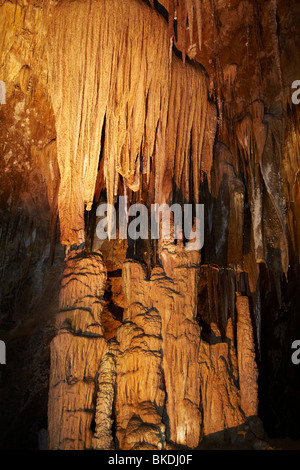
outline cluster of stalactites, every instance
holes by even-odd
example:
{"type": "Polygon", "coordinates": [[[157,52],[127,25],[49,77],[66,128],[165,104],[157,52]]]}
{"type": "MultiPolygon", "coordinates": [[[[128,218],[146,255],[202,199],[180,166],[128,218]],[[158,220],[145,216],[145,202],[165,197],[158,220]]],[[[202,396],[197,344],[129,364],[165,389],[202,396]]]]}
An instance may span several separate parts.
{"type": "Polygon", "coordinates": [[[200,51],[202,47],[202,0],[169,0],[168,4],[169,16],[169,31],[170,37],[175,39],[176,47],[182,52],[183,60],[185,60],[185,55],[187,54],[191,57],[195,56],[197,52],[197,46],[200,51]],[[174,19],[176,26],[176,36],[174,29],[174,19]],[[197,33],[197,42],[194,41],[197,33]]]}
{"type": "Polygon", "coordinates": [[[170,197],[173,181],[186,198],[190,190],[187,184],[192,173],[193,193],[197,199],[202,172],[209,174],[212,157],[212,147],[216,124],[215,107],[208,102],[206,78],[204,72],[180,61],[170,53],[168,29],[163,18],[147,6],[135,1],[104,0],[78,3],[75,10],[69,2],[61,2],[54,6],[48,25],[47,59],[49,72],[50,92],[56,119],[58,162],[61,176],[59,207],[61,227],[61,242],[66,245],[79,244],[84,241],[84,205],[90,211],[94,198],[100,155],[104,162],[103,169],[108,202],[112,204],[117,196],[120,177],[131,190],[136,191],[140,188],[140,173],[150,175],[151,160],[155,160],[155,166],[164,179],[156,175],[155,201],[162,202],[170,197]]]}
{"type": "Polygon", "coordinates": [[[183,62],[187,54],[191,58],[195,57],[198,51],[201,51],[202,47],[202,0],[159,0],[159,2],[154,2],[154,0],[149,0],[151,5],[154,7],[159,4],[168,12],[169,32],[170,41],[174,42],[177,49],[182,52],[183,62]]]}

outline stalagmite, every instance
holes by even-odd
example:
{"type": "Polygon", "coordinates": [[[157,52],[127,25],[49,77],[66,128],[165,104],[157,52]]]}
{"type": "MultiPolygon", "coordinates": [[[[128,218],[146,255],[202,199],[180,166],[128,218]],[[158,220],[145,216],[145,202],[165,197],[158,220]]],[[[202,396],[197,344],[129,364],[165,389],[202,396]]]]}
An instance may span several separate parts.
{"type": "Polygon", "coordinates": [[[199,327],[196,321],[196,298],[198,274],[200,258],[196,251],[186,252],[183,247],[178,246],[162,241],[161,257],[162,261],[162,268],[156,270],[152,275],[155,288],[156,297],[154,305],[161,315],[162,327],[162,336],[163,366],[167,398],[166,409],[169,420],[169,438],[172,442],[194,448],[198,446],[200,440],[201,418],[199,407],[200,403],[200,381],[198,359],[200,339],[199,327]],[[189,292],[185,287],[189,285],[189,292]]]}
{"type": "Polygon", "coordinates": [[[161,253],[163,266],[153,269],[150,280],[147,280],[145,271],[140,264],[130,261],[124,264],[124,287],[128,305],[123,325],[118,330],[117,337],[120,344],[120,351],[117,361],[117,434],[121,447],[127,449],[153,448],[162,449],[169,445],[166,441],[197,448],[200,437],[200,411],[199,378],[197,367],[193,370],[192,365],[197,364],[199,345],[199,327],[195,321],[196,309],[196,285],[199,257],[195,251],[185,255],[183,248],[163,244],[161,253]],[[182,268],[176,267],[181,262],[181,256],[186,257],[186,267],[182,272],[182,268]],[[195,293],[190,297],[185,291],[186,281],[195,293]],[[164,412],[168,414],[169,424],[166,430],[163,421],[164,412]],[[183,342],[186,353],[182,354],[183,342]]]}
{"type": "Polygon", "coordinates": [[[124,265],[123,279],[127,307],[125,312],[123,325],[118,329],[117,338],[120,345],[120,349],[117,359],[117,391],[118,399],[116,407],[117,417],[117,436],[122,449],[162,449],[165,441],[165,427],[162,421],[162,414],[164,405],[165,395],[163,388],[161,322],[160,314],[151,304],[151,287],[141,264],[128,261],[124,265]]]}
{"type": "Polygon", "coordinates": [[[212,323],[211,344],[202,341],[200,347],[199,354],[201,391],[203,414],[203,434],[222,443],[224,440],[224,429],[235,429],[244,422],[244,415],[240,408],[239,390],[235,381],[236,371],[231,364],[234,364],[235,358],[230,356],[233,351],[227,342],[223,342],[220,338],[220,332],[217,326],[212,323]]]}
{"type": "Polygon", "coordinates": [[[91,448],[93,436],[91,426],[95,412],[96,377],[98,373],[101,360],[107,349],[107,344],[103,334],[103,329],[101,323],[102,298],[106,279],[106,270],[99,252],[86,257],[82,252],[71,251],[66,260],[66,265],[62,281],[60,297],[60,310],[57,316],[56,323],[57,333],[51,344],[51,371],[49,389],[49,403],[48,407],[49,425],[48,444],[50,449],[62,449],[82,450],[91,448]]]}
{"type": "Polygon", "coordinates": [[[250,315],[249,299],[245,296],[238,295],[236,300],[237,308],[237,347],[238,357],[239,379],[240,387],[241,407],[247,417],[257,416],[258,408],[258,390],[257,381],[258,373],[255,358],[255,352],[253,332],[253,328],[250,315]]]}
{"type": "Polygon", "coordinates": [[[95,431],[92,443],[93,449],[102,450],[110,450],[115,448],[113,433],[112,429],[113,421],[112,417],[113,415],[116,375],[116,355],[118,352],[118,346],[113,339],[108,345],[108,347],[101,359],[99,368],[98,379],[98,386],[95,419],[95,431]]]}

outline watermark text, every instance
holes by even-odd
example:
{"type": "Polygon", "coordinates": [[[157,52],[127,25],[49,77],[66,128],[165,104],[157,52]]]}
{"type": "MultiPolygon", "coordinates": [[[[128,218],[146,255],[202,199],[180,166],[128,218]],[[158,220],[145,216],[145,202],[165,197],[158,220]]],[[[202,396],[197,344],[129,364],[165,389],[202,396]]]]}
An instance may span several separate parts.
{"type": "Polygon", "coordinates": [[[140,204],[133,204],[128,208],[126,195],[119,197],[119,213],[117,219],[117,213],[115,208],[112,204],[104,203],[100,204],[97,209],[96,216],[100,218],[96,228],[97,237],[102,240],[109,239],[125,239],[129,238],[133,240],[144,239],[185,240],[185,248],[188,250],[199,250],[203,247],[204,241],[204,204],[183,204],[183,210],[180,204],[173,204],[171,207],[166,204],[152,204],[150,215],[147,206],[140,204]]]}
{"type": "Polygon", "coordinates": [[[5,341],[0,340],[0,364],[6,364],[6,346],[4,342],[5,341]]]}

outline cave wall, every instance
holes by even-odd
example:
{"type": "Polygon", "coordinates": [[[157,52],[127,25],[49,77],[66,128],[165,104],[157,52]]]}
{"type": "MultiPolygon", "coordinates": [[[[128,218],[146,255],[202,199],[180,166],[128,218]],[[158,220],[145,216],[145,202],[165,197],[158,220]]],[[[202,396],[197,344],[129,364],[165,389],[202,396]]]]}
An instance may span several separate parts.
{"type": "Polygon", "coordinates": [[[299,4],[295,1],[233,1],[185,0],[156,2],[104,0],[61,2],[4,1],[1,5],[0,79],[6,84],[6,104],[0,105],[1,135],[1,337],[7,345],[7,364],[1,367],[1,402],[3,406],[2,447],[48,447],[52,449],[165,449],[232,445],[251,447],[264,446],[262,426],[271,437],[286,436],[299,437],[296,424],[298,375],[290,360],[290,346],[299,327],[299,231],[298,150],[299,110],[291,101],[291,83],[299,78],[299,4]],[[104,200],[117,207],[119,195],[126,195],[130,204],[201,203],[205,205],[205,242],[201,251],[187,252],[181,240],[98,240],[96,206],[104,200]]]}

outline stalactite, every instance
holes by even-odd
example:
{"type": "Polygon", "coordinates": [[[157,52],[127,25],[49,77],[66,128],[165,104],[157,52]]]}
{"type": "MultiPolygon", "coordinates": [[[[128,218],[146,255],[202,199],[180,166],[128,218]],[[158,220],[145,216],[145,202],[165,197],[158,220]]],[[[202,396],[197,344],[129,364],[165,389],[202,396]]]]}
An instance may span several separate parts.
{"type": "Polygon", "coordinates": [[[168,62],[167,31],[164,25],[163,19],[138,2],[94,1],[90,5],[81,1],[75,11],[67,2],[61,2],[54,9],[52,19],[49,26],[48,59],[50,72],[51,94],[56,115],[58,156],[62,180],[59,199],[60,214],[63,221],[61,239],[64,244],[78,243],[83,241],[83,210],[86,203],[88,211],[93,201],[100,148],[102,127],[105,113],[106,117],[104,170],[109,202],[113,203],[115,193],[116,171],[133,184],[137,159],[146,133],[150,156],[153,148],[156,128],[159,118],[165,123],[166,117],[166,101],[168,94],[168,70],[164,65],[168,62]],[[66,50],[61,50],[60,44],[66,45],[66,50]]]}
{"type": "Polygon", "coordinates": [[[187,22],[187,4],[186,0],[177,0],[177,39],[176,44],[181,52],[182,53],[182,57],[183,63],[185,63],[186,57],[187,43],[186,45],[187,39],[186,34],[187,22]]]}
{"type": "Polygon", "coordinates": [[[193,0],[187,0],[187,8],[188,26],[189,38],[190,44],[194,44],[193,43],[194,34],[193,36],[194,17],[194,5],[193,0]]]}
{"type": "MultiPolygon", "coordinates": [[[[208,116],[207,82],[203,71],[189,65],[184,66],[181,61],[173,57],[170,72],[167,67],[169,51],[167,29],[161,17],[136,1],[118,3],[114,1],[92,2],[91,6],[83,2],[79,3],[76,13],[69,3],[61,2],[55,6],[49,26],[47,51],[50,74],[50,87],[56,120],[58,155],[61,177],[59,200],[59,209],[61,220],[61,239],[63,244],[81,243],[84,239],[83,228],[84,203],[88,211],[93,201],[98,168],[102,129],[105,115],[105,158],[103,167],[109,203],[113,204],[120,173],[130,189],[136,191],[140,188],[139,169],[145,152],[145,168],[149,170],[149,162],[153,155],[157,128],[160,121],[163,140],[166,132],[167,149],[165,156],[169,161],[164,163],[171,176],[175,175],[175,184],[181,189],[184,170],[189,168],[190,134],[192,134],[194,192],[198,201],[200,180],[199,175],[204,135],[210,136],[203,161],[203,170],[209,173],[212,162],[212,145],[216,127],[215,109],[211,103],[208,116]],[[60,49],[62,43],[67,49],[60,49]]],[[[185,2],[181,1],[179,7],[181,23],[186,17],[185,2]]],[[[180,42],[184,42],[186,26],[180,26],[180,42]]],[[[186,186],[184,197],[189,200],[189,190],[186,186]]]]}
{"type": "MultiPolygon", "coordinates": [[[[206,176],[207,179],[210,192],[211,190],[211,170],[213,165],[214,145],[217,133],[217,108],[215,104],[209,101],[208,105],[203,144],[203,151],[202,151],[200,167],[201,171],[201,182],[202,184],[206,176]]],[[[194,171],[197,172],[197,163],[195,163],[194,171]]],[[[195,182],[194,187],[199,189],[199,185],[195,182]]],[[[195,153],[197,152],[195,149],[195,153]]]]}
{"type": "Polygon", "coordinates": [[[202,46],[202,20],[203,22],[202,15],[202,0],[196,0],[194,6],[195,6],[197,23],[198,39],[199,49],[201,52],[202,46]]]}
{"type": "MultiPolygon", "coordinates": [[[[193,190],[196,204],[199,202],[200,178],[200,171],[203,164],[203,169],[209,176],[212,162],[212,150],[216,127],[214,108],[208,101],[206,77],[202,71],[187,64],[184,67],[180,60],[174,57],[172,63],[172,77],[170,93],[168,116],[167,137],[166,136],[167,146],[166,158],[169,160],[165,165],[170,173],[174,178],[177,189],[181,190],[184,164],[187,159],[189,167],[190,151],[192,149],[192,158],[191,169],[193,173],[193,190]],[[207,146],[203,149],[205,130],[207,146]]],[[[189,194],[183,193],[184,198],[189,201],[189,194]]]]}
{"type": "Polygon", "coordinates": [[[175,18],[177,22],[177,37],[176,46],[182,53],[183,62],[185,62],[185,57],[187,50],[187,21],[188,23],[188,33],[190,46],[194,44],[194,18],[196,18],[196,22],[198,38],[198,47],[200,52],[202,48],[202,0],[169,0],[168,8],[169,16],[169,34],[170,38],[174,37],[173,23],[175,18]]]}

